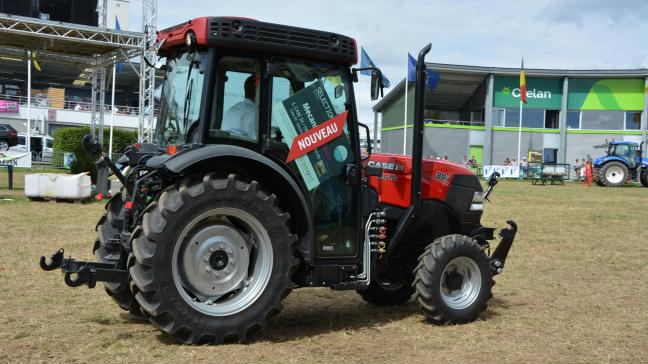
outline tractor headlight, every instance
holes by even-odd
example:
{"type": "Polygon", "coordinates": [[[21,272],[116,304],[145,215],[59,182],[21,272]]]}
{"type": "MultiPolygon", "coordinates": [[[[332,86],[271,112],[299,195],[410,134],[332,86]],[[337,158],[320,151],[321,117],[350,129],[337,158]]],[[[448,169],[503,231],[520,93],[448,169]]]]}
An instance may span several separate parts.
{"type": "Polygon", "coordinates": [[[483,193],[478,191],[476,191],[473,196],[470,207],[470,211],[483,211],[484,205],[484,200],[483,193]]]}

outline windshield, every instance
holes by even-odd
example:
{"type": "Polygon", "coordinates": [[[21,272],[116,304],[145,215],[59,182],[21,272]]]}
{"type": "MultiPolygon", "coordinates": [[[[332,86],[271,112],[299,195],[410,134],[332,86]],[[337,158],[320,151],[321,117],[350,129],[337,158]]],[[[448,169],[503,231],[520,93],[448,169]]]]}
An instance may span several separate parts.
{"type": "Polygon", "coordinates": [[[197,136],[197,127],[199,119],[207,52],[196,52],[194,53],[181,53],[167,59],[166,70],[160,101],[160,109],[155,136],[155,140],[158,146],[162,147],[173,144],[181,144],[192,142],[197,136]]]}

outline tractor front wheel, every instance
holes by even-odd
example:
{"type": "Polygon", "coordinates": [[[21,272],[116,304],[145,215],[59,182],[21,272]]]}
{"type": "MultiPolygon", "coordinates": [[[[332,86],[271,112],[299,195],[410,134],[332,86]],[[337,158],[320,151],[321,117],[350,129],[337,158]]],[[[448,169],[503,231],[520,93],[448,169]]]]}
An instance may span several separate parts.
{"type": "Polygon", "coordinates": [[[627,179],[629,175],[629,171],[626,165],[620,162],[616,161],[611,161],[602,166],[599,171],[599,178],[604,185],[608,187],[619,187],[624,186],[627,179]]]}
{"type": "Polygon", "coordinates": [[[640,181],[643,187],[648,187],[648,170],[642,170],[640,174],[640,181]]]}
{"type": "Polygon", "coordinates": [[[364,301],[376,306],[399,305],[409,301],[414,292],[414,288],[412,286],[412,278],[410,272],[409,277],[401,277],[400,279],[390,280],[375,280],[371,282],[367,289],[357,291],[364,301]]]}
{"type": "Polygon", "coordinates": [[[289,230],[289,215],[278,207],[275,196],[264,192],[256,181],[245,182],[234,174],[222,178],[206,174],[202,179],[190,178],[164,191],[143,216],[141,233],[133,238],[133,250],[128,263],[132,279],[131,288],[138,302],[152,323],[159,329],[188,343],[214,343],[243,341],[253,332],[265,328],[269,319],[283,308],[281,302],[293,288],[291,277],[299,262],[294,255],[294,245],[297,239],[289,230]]]}
{"type": "Polygon", "coordinates": [[[448,235],[436,239],[432,244],[428,245],[419,258],[419,263],[414,272],[415,276],[413,285],[416,291],[414,297],[426,315],[428,322],[436,324],[455,324],[471,322],[478,318],[481,312],[486,309],[488,300],[491,296],[492,280],[492,273],[489,267],[489,260],[481,246],[474,240],[466,236],[460,235],[448,235]]]}

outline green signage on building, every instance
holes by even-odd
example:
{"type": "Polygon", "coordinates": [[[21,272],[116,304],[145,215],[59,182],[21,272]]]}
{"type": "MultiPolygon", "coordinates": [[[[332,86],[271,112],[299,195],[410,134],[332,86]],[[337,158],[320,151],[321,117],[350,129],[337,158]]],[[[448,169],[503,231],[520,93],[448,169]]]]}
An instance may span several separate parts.
{"type": "MultiPolygon", "coordinates": [[[[560,109],[562,101],[562,80],[558,79],[540,78],[526,77],[527,89],[527,104],[523,107],[530,108],[555,109],[560,109]]],[[[493,106],[509,108],[513,107],[517,108],[520,104],[520,98],[519,77],[496,77],[494,83],[494,99],[493,106]]]]}
{"type": "Polygon", "coordinates": [[[568,109],[573,110],[618,110],[639,111],[644,109],[644,79],[569,79],[569,88],[568,109]]]}

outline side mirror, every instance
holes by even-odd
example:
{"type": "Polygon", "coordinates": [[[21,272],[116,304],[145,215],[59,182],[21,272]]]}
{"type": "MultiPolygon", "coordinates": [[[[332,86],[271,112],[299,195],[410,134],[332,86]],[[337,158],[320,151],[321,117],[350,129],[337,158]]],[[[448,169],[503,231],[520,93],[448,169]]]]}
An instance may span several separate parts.
{"type": "Polygon", "coordinates": [[[365,129],[365,132],[367,144],[367,154],[364,156],[362,156],[362,160],[368,159],[370,156],[372,152],[372,148],[370,135],[370,131],[367,125],[362,123],[358,122],[358,127],[361,128],[365,129]]]}
{"type": "Polygon", "coordinates": [[[102,146],[96,141],[95,140],[93,135],[92,134],[88,134],[83,137],[82,141],[82,145],[85,152],[89,155],[94,158],[98,158],[101,155],[102,151],[102,146]]]}
{"type": "Polygon", "coordinates": [[[373,69],[372,71],[371,82],[371,100],[374,101],[378,99],[379,97],[379,92],[382,97],[383,91],[383,79],[381,71],[378,69],[373,69]]]}
{"type": "Polygon", "coordinates": [[[334,94],[334,95],[336,99],[341,98],[344,92],[344,88],[342,85],[338,85],[335,87],[334,94]]]}

